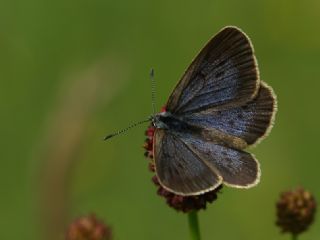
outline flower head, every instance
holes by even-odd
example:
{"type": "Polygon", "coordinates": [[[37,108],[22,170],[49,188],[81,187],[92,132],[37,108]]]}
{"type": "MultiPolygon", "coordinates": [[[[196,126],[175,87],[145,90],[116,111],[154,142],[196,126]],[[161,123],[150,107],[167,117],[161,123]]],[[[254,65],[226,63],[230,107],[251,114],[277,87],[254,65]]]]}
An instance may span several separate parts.
{"type": "Polygon", "coordinates": [[[110,240],[111,238],[111,229],[102,221],[98,219],[97,219],[95,215],[91,214],[91,215],[81,217],[72,222],[69,226],[66,235],[66,240],[110,240]]]}
{"type": "Polygon", "coordinates": [[[282,232],[288,232],[294,234],[292,235],[297,235],[307,230],[310,225],[312,224],[316,210],[316,202],[314,198],[311,193],[307,191],[302,188],[298,188],[294,190],[281,193],[280,198],[276,204],[277,210],[277,219],[276,223],[282,230],[282,232]]]}
{"type": "MultiPolygon", "coordinates": [[[[158,178],[155,174],[152,178],[153,183],[157,186],[158,190],[157,191],[158,195],[166,199],[167,204],[178,211],[181,211],[186,213],[195,210],[205,209],[207,204],[212,202],[217,199],[217,193],[222,189],[222,184],[216,189],[200,195],[194,196],[183,196],[175,194],[163,188],[159,182],[158,178]]],[[[151,124],[145,133],[147,137],[144,144],[145,152],[145,156],[150,160],[149,165],[149,169],[151,172],[155,172],[155,166],[153,156],[153,138],[155,129],[151,124]]]]}

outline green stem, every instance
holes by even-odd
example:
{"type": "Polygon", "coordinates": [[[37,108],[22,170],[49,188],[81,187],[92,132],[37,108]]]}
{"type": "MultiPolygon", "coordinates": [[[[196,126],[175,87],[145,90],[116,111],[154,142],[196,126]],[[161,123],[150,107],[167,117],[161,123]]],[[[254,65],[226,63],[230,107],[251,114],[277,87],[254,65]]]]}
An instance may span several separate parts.
{"type": "Polygon", "coordinates": [[[292,234],[292,240],[297,240],[299,238],[297,236],[299,235],[296,234],[292,234]]]}
{"type": "Polygon", "coordinates": [[[201,239],[200,234],[200,232],[198,220],[197,211],[193,211],[189,213],[188,213],[189,231],[190,231],[191,239],[192,240],[199,240],[201,239]]]}

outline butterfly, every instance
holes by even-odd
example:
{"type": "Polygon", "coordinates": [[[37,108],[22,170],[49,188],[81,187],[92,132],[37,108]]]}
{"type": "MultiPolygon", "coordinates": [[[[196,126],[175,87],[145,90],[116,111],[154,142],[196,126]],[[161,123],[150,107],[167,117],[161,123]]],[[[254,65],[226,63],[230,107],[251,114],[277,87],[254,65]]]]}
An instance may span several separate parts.
{"type": "Polygon", "coordinates": [[[272,88],[260,80],[258,67],[251,41],[243,31],[236,27],[230,26],[224,28],[209,41],[192,62],[176,85],[165,106],[165,111],[152,115],[151,120],[155,128],[154,136],[153,153],[155,164],[155,172],[162,187],[178,195],[187,196],[199,195],[215,189],[222,184],[237,188],[249,188],[257,185],[260,179],[260,166],[254,155],[244,150],[249,146],[257,144],[269,133],[272,128],[277,107],[276,98],[272,88]]]}

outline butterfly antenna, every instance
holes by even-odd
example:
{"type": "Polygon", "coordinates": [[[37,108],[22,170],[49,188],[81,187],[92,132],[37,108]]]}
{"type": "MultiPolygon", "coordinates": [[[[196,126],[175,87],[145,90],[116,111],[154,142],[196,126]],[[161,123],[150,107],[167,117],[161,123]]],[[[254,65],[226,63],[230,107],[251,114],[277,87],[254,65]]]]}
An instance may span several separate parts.
{"type": "Polygon", "coordinates": [[[143,123],[148,122],[152,120],[152,116],[155,115],[155,86],[154,73],[154,69],[152,68],[150,72],[151,87],[152,99],[152,103],[153,115],[147,119],[142,121],[137,122],[129,126],[128,127],[111,134],[107,135],[104,139],[105,140],[107,140],[113,137],[121,134],[129,130],[134,127],[143,123]]]}
{"type": "Polygon", "coordinates": [[[111,134],[107,135],[104,139],[105,140],[107,140],[113,137],[121,134],[127,131],[132,128],[134,128],[134,127],[143,123],[148,122],[152,119],[151,118],[150,116],[148,119],[141,121],[135,123],[131,125],[126,128],[123,129],[111,134]]]}
{"type": "Polygon", "coordinates": [[[155,89],[156,85],[155,87],[154,73],[154,69],[152,68],[150,72],[151,88],[152,99],[152,103],[153,115],[155,115],[155,89]]]}

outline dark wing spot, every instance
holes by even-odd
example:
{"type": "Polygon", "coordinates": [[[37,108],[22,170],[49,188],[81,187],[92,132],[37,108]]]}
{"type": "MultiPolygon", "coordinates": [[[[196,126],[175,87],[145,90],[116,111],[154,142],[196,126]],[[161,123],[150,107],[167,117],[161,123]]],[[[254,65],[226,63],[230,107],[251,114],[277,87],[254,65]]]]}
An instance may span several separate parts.
{"type": "Polygon", "coordinates": [[[238,114],[237,115],[238,120],[239,119],[243,119],[243,115],[244,114],[240,113],[238,114]]]}
{"type": "Polygon", "coordinates": [[[248,109],[248,105],[245,105],[241,107],[243,110],[247,110],[248,109]]]}
{"type": "Polygon", "coordinates": [[[198,75],[199,77],[204,79],[206,77],[207,73],[203,70],[199,71],[198,75]]]}
{"type": "Polygon", "coordinates": [[[216,73],[215,77],[218,78],[220,78],[224,73],[224,71],[222,71],[217,73],[216,73]]]}
{"type": "Polygon", "coordinates": [[[232,128],[235,124],[234,120],[229,120],[228,125],[229,123],[231,127],[232,125],[232,128]]]}

